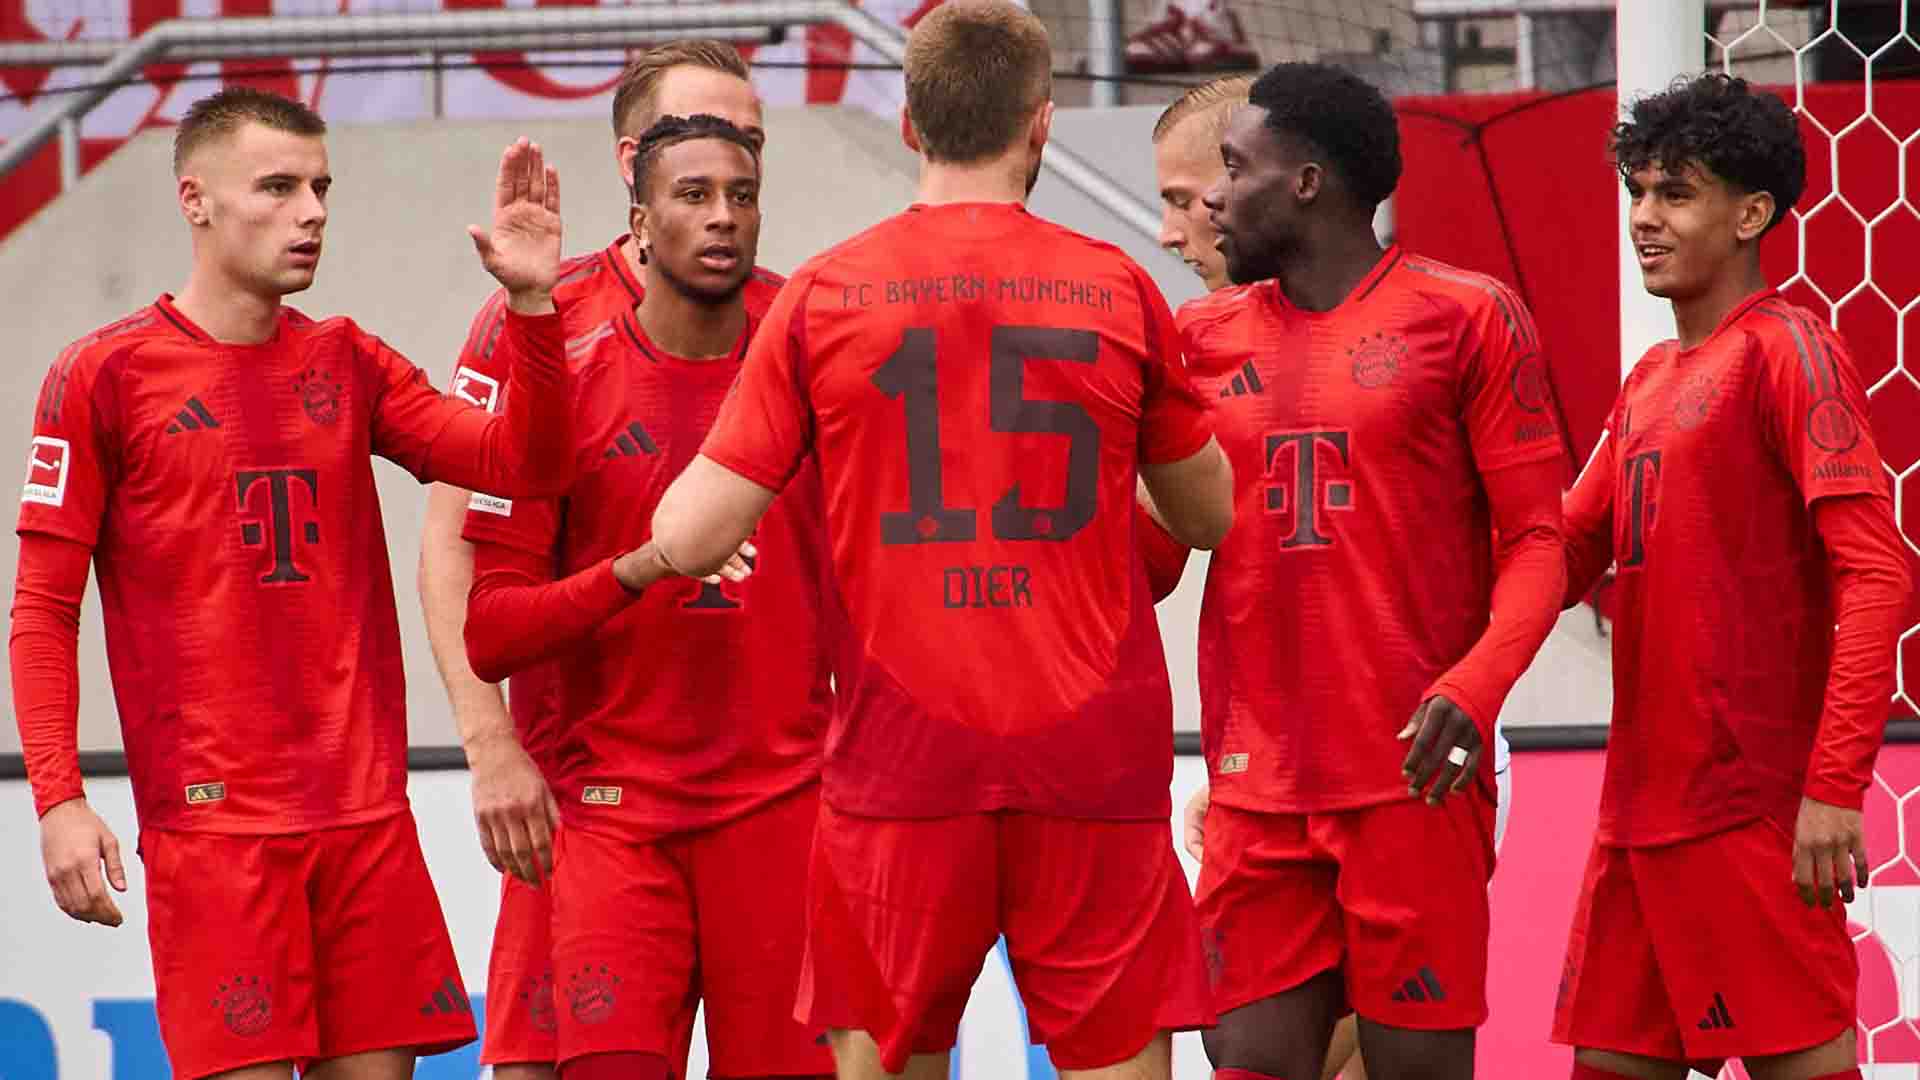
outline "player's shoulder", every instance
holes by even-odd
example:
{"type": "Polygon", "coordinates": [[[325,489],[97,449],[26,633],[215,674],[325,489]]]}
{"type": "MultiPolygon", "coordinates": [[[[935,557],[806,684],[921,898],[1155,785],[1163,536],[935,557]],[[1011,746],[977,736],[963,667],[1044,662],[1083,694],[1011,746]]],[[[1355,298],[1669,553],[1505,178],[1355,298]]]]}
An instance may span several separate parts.
{"type": "Polygon", "coordinates": [[[1399,254],[1398,263],[1388,271],[1396,288],[1456,306],[1464,314],[1471,317],[1495,317],[1516,330],[1530,319],[1524,304],[1508,285],[1492,275],[1455,266],[1429,257],[1405,252],[1399,254]]]}
{"type": "MultiPolygon", "coordinates": [[[[375,333],[346,315],[335,315],[317,319],[292,306],[282,306],[283,347],[299,354],[303,362],[312,364],[341,363],[357,368],[366,364],[399,359],[400,354],[375,333]]],[[[323,372],[336,375],[340,372],[321,368],[323,372]]]]}
{"type": "Polygon", "coordinates": [[[1799,364],[1812,361],[1821,349],[1832,351],[1841,346],[1839,336],[1826,320],[1813,311],[1774,292],[1747,305],[1727,328],[1737,335],[1738,344],[1749,349],[1757,349],[1771,360],[1799,364]]]}
{"type": "Polygon", "coordinates": [[[785,276],[764,268],[755,266],[742,290],[743,299],[750,313],[757,319],[765,315],[788,280],[785,276]]]}
{"type": "Polygon", "coordinates": [[[607,299],[630,308],[637,302],[636,287],[630,287],[622,273],[620,264],[624,259],[619,240],[605,248],[569,257],[562,261],[553,296],[557,305],[570,306],[607,299]]]}
{"type": "Polygon", "coordinates": [[[1223,287],[1183,303],[1175,312],[1175,323],[1183,336],[1203,337],[1248,316],[1255,301],[1255,294],[1261,283],[1223,287]]]}
{"type": "Polygon", "coordinates": [[[145,343],[171,338],[192,336],[171,318],[157,302],[93,330],[69,343],[57,356],[54,364],[69,374],[97,371],[111,359],[145,343]]]}
{"type": "MultiPolygon", "coordinates": [[[[1127,275],[1138,287],[1158,290],[1149,273],[1125,250],[1112,242],[1091,236],[1054,221],[1029,214],[1027,229],[1032,237],[1032,251],[1045,253],[1043,258],[1058,261],[1069,274],[1088,277],[1104,272],[1127,275]]],[[[1021,247],[1028,248],[1028,242],[1023,238],[1021,247]]]]}

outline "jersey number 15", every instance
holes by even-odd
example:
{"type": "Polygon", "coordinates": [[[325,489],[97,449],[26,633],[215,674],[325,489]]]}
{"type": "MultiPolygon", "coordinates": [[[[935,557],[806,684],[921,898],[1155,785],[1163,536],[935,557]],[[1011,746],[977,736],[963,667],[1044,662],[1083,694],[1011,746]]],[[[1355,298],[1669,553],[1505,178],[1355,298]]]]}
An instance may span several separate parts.
{"type": "MultiPolygon", "coordinates": [[[[1058,434],[1070,438],[1066,492],[1061,506],[1031,508],[1022,504],[1017,480],[991,508],[991,532],[996,539],[1061,541],[1071,537],[1091,521],[1097,510],[1101,429],[1083,407],[1072,402],[1032,400],[1023,395],[1026,364],[1036,360],[1096,363],[1100,341],[1094,331],[1022,326],[998,326],[992,330],[989,380],[990,422],[993,432],[1058,434]]],[[[883,544],[972,541],[977,536],[977,510],[947,506],[944,499],[936,331],[930,327],[907,328],[900,346],[870,380],[889,398],[904,397],[911,509],[881,514],[883,544]]]]}

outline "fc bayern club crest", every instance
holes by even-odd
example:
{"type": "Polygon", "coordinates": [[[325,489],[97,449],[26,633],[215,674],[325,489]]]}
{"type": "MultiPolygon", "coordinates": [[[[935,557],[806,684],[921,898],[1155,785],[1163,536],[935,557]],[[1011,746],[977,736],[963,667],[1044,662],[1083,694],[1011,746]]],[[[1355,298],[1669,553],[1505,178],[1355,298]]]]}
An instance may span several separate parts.
{"type": "Polygon", "coordinates": [[[1715,383],[1708,375],[1700,373],[1688,379],[1675,401],[1673,419],[1676,427],[1684,431],[1696,429],[1704,423],[1709,416],[1716,393],[1715,383]]]}
{"type": "Polygon", "coordinates": [[[1551,399],[1551,394],[1546,371],[1538,354],[1530,353],[1520,358],[1513,369],[1511,387],[1514,402],[1522,410],[1529,413],[1540,413],[1546,409],[1551,399]]]}
{"type": "Polygon", "coordinates": [[[612,1017],[617,1000],[618,988],[622,980],[603,966],[586,965],[569,977],[568,994],[571,1014],[577,1022],[590,1025],[604,1022],[612,1017]]]}
{"type": "Polygon", "coordinates": [[[263,1033],[272,1023],[271,983],[256,976],[235,976],[231,981],[220,983],[212,1003],[213,1007],[222,1014],[226,1027],[236,1036],[251,1037],[263,1033]]]}
{"type": "Polygon", "coordinates": [[[308,416],[316,424],[331,425],[339,418],[341,385],[331,374],[314,368],[308,368],[295,380],[295,389],[308,416]]]}
{"type": "Polygon", "coordinates": [[[1860,430],[1851,408],[1839,396],[1829,395],[1820,399],[1809,412],[1806,423],[1808,437],[1821,449],[1834,453],[1842,453],[1854,448],[1860,440],[1860,430]]]}
{"type": "Polygon", "coordinates": [[[527,1009],[530,1025],[538,1032],[551,1033],[557,1030],[557,1019],[551,973],[544,973],[530,981],[526,988],[519,995],[520,1002],[527,1009]]]}
{"type": "Polygon", "coordinates": [[[1371,389],[1385,386],[1394,382],[1399,376],[1406,350],[1403,338],[1382,332],[1363,337],[1347,351],[1352,364],[1352,378],[1357,385],[1371,389]]]}

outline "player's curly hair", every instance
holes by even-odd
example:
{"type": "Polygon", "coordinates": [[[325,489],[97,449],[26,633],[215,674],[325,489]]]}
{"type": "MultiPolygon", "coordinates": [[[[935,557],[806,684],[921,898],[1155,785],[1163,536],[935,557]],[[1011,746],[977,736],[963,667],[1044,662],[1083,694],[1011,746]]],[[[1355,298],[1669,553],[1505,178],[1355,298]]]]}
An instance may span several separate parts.
{"type": "Polygon", "coordinates": [[[1349,70],[1322,63],[1291,62],[1276,65],[1256,79],[1249,93],[1250,104],[1266,110],[1266,123],[1276,133],[1303,138],[1328,158],[1331,166],[1363,206],[1374,207],[1394,192],[1402,171],[1397,120],[1390,103],[1377,88],[1349,70]]]}
{"type": "Polygon", "coordinates": [[[1799,127],[1790,107],[1776,95],[1752,89],[1745,80],[1721,73],[1710,73],[1677,82],[1666,91],[1636,99],[1627,118],[1612,130],[1612,148],[1621,177],[1655,164],[1671,175],[1694,163],[1745,192],[1765,192],[1773,196],[1775,208],[1768,230],[1785,218],[1805,190],[1806,155],[1799,127]]]}
{"type": "Polygon", "coordinates": [[[666,115],[654,122],[639,138],[633,161],[633,183],[630,192],[635,205],[643,202],[652,167],[666,148],[679,143],[704,138],[715,138],[736,144],[747,151],[758,165],[760,151],[750,135],[737,126],[723,118],[709,114],[695,114],[685,117],[666,115]]]}

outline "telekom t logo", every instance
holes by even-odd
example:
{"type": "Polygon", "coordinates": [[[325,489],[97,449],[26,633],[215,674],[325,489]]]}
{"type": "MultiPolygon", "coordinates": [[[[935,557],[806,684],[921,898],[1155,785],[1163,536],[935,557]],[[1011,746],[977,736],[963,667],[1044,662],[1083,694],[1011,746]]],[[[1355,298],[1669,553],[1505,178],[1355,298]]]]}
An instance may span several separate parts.
{"type": "Polygon", "coordinates": [[[1269,514],[1291,515],[1290,534],[1280,542],[1281,550],[1329,546],[1334,544],[1328,512],[1352,509],[1355,497],[1348,471],[1350,464],[1349,432],[1325,430],[1270,433],[1265,440],[1266,476],[1270,482],[1266,489],[1265,508],[1269,514]]]}
{"type": "MultiPolygon", "coordinates": [[[[241,470],[236,476],[238,509],[244,517],[258,500],[253,492],[265,492],[264,522],[271,533],[272,570],[259,579],[261,583],[300,583],[310,579],[294,562],[295,538],[293,496],[296,482],[305,489],[304,503],[310,512],[317,508],[317,471],[309,469],[241,470]]],[[[262,521],[257,517],[241,523],[242,543],[249,547],[260,547],[266,538],[263,534],[262,521]]],[[[308,545],[319,543],[319,523],[310,516],[301,525],[301,538],[308,545]]]]}

